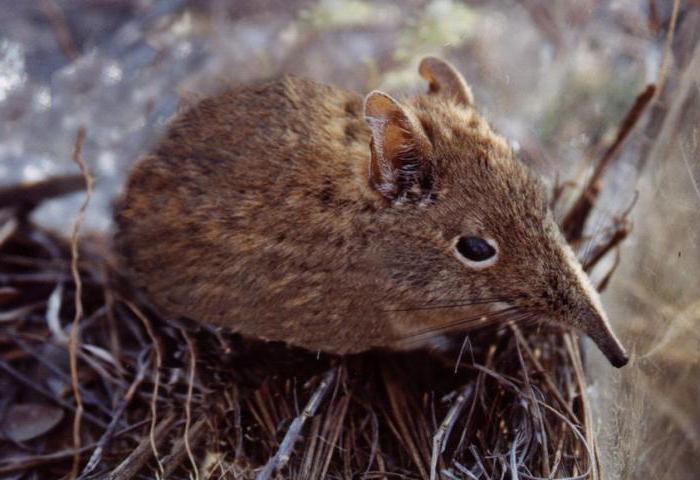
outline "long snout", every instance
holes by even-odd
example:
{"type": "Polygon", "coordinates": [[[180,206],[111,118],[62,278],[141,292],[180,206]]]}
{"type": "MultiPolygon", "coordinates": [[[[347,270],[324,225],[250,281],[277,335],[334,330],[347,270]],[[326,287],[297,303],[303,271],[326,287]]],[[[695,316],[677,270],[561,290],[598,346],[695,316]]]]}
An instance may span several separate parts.
{"type": "Polygon", "coordinates": [[[628,362],[629,358],[625,349],[611,328],[604,313],[598,312],[593,307],[591,309],[583,313],[579,320],[580,329],[590,338],[594,341],[600,350],[614,367],[619,368],[625,366],[628,362]]]}
{"type": "Polygon", "coordinates": [[[612,329],[609,322],[598,293],[573,253],[569,247],[565,246],[563,250],[568,268],[568,272],[562,276],[568,280],[558,285],[561,298],[567,299],[563,303],[568,307],[562,309],[562,321],[567,324],[581,331],[594,341],[600,350],[614,367],[620,368],[627,364],[629,359],[626,351],[612,329]]]}

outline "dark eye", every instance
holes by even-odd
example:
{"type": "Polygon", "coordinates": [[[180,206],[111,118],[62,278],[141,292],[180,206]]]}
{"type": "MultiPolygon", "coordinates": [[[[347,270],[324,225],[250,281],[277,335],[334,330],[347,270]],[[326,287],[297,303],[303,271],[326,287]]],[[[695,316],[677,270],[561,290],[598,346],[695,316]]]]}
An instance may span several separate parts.
{"type": "Polygon", "coordinates": [[[482,262],[491,259],[496,253],[496,249],[488,242],[482,238],[474,236],[464,236],[459,238],[455,246],[458,253],[466,259],[473,262],[482,262]]]}

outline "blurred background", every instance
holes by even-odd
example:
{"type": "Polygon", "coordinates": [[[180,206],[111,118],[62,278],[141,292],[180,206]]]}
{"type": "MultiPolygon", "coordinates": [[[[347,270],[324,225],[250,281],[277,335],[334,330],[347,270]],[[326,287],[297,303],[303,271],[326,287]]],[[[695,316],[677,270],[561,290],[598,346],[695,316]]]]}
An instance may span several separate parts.
{"type": "MultiPolygon", "coordinates": [[[[471,84],[479,108],[524,160],[543,174],[551,186],[571,179],[577,183],[564,189],[561,206],[570,201],[616,133],[622,119],[646,84],[655,83],[660,89],[613,161],[587,234],[594,240],[605,236],[632,204],[632,232],[619,251],[620,264],[603,298],[617,331],[634,354],[632,365],[614,372],[592,347],[588,353],[588,374],[604,468],[608,478],[696,479],[700,468],[700,269],[700,2],[688,0],[584,0],[553,2],[545,0],[414,0],[400,1],[336,0],[34,0],[30,1],[0,0],[0,186],[78,171],[70,156],[81,125],[87,132],[83,155],[97,182],[84,229],[108,236],[111,226],[111,203],[121,188],[130,165],[154,144],[173,113],[202,96],[229,86],[294,73],[363,93],[378,88],[402,95],[426,88],[417,74],[417,64],[425,54],[439,55],[453,62],[471,84]]],[[[78,194],[42,205],[34,219],[51,229],[68,232],[83,196],[78,194]]],[[[613,254],[593,276],[599,278],[616,262],[613,254]]]]}

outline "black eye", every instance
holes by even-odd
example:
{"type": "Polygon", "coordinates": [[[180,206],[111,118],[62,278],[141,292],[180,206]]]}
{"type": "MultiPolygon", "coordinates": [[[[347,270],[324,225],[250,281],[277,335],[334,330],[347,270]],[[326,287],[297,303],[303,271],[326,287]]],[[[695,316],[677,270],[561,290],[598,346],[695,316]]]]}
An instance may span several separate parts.
{"type": "Polygon", "coordinates": [[[465,259],[475,262],[480,262],[485,261],[493,257],[496,253],[496,249],[484,239],[476,236],[467,236],[465,237],[460,237],[456,244],[456,249],[465,259]]]}

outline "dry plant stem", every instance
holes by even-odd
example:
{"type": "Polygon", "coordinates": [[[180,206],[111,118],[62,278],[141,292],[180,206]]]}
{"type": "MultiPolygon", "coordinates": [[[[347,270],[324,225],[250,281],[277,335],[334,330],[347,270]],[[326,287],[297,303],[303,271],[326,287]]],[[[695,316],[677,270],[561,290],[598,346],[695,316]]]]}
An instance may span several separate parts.
{"type": "Polygon", "coordinates": [[[673,7],[665,41],[661,65],[660,65],[656,83],[657,88],[653,100],[656,102],[663,90],[670,60],[673,40],[677,23],[680,4],[680,0],[673,0],[673,7]]]}
{"type": "MultiPolygon", "coordinates": [[[[197,420],[189,429],[186,435],[177,439],[173,446],[171,451],[162,461],[164,471],[162,479],[169,479],[176,469],[181,465],[185,458],[190,456],[188,449],[199,444],[203,438],[207,425],[206,418],[203,417],[197,420]]],[[[158,433],[156,429],[155,437],[158,439],[158,433]]]]}
{"type": "Polygon", "coordinates": [[[48,199],[85,189],[85,178],[81,175],[75,174],[70,175],[54,177],[44,180],[28,184],[14,185],[0,188],[0,205],[7,206],[9,205],[21,207],[21,209],[31,209],[48,199]]]}
{"type": "Polygon", "coordinates": [[[28,314],[35,310],[37,310],[42,307],[47,303],[43,301],[39,301],[14,309],[0,312],[0,323],[4,323],[14,321],[18,319],[23,318],[28,314]]]}
{"type": "Polygon", "coordinates": [[[350,395],[345,395],[339,402],[340,405],[334,415],[330,416],[335,423],[328,439],[328,450],[319,478],[326,478],[327,471],[336,446],[337,441],[342,429],[345,417],[350,400],[350,395]]]}
{"type": "Polygon", "coordinates": [[[593,427],[593,422],[591,409],[588,405],[587,399],[585,395],[586,381],[584,369],[580,350],[573,333],[567,333],[564,337],[565,344],[573,365],[576,380],[578,388],[581,393],[581,407],[583,411],[583,415],[584,429],[586,433],[586,443],[591,446],[593,458],[591,464],[592,473],[591,478],[596,479],[600,478],[599,476],[600,468],[598,450],[593,427]]]}
{"type": "MultiPolygon", "coordinates": [[[[106,476],[102,474],[92,477],[96,480],[98,478],[105,480],[130,480],[134,478],[150,458],[151,448],[150,443],[150,439],[144,437],[135,449],[130,453],[128,457],[106,476]]],[[[156,429],[155,435],[157,444],[161,443],[167,438],[168,434],[174,425],[176,417],[174,414],[170,414],[159,423],[156,429]]]]}
{"type": "MultiPolygon", "coordinates": [[[[72,412],[76,412],[76,406],[52,393],[30,379],[4,361],[0,359],[0,369],[5,371],[9,375],[21,383],[26,386],[62,407],[72,412]]],[[[84,418],[100,428],[107,428],[107,423],[91,414],[84,412],[84,418]]]]}
{"type": "Polygon", "coordinates": [[[136,392],[143,380],[147,369],[149,365],[145,359],[149,351],[145,350],[139,355],[137,373],[132,383],[124,396],[120,405],[113,414],[112,419],[109,425],[98,442],[88,461],[80,475],[79,479],[84,479],[97,467],[102,459],[103,452],[112,438],[116,429],[118,423],[127,408],[131,402],[136,392]]]}
{"type": "MultiPolygon", "coordinates": [[[[14,342],[24,351],[36,359],[36,361],[66,383],[70,385],[71,379],[69,375],[68,375],[54,363],[43,357],[40,352],[33,348],[29,345],[17,335],[10,334],[14,342]]],[[[80,391],[82,398],[96,406],[103,413],[108,416],[112,416],[112,411],[107,407],[98,401],[90,391],[80,387],[80,391]]]]}
{"type": "Polygon", "coordinates": [[[231,402],[233,405],[234,427],[236,436],[234,457],[234,461],[238,461],[244,455],[243,444],[243,430],[241,418],[240,393],[237,386],[233,384],[232,389],[231,402]]]}
{"type": "Polygon", "coordinates": [[[405,415],[408,410],[404,396],[389,373],[387,368],[383,368],[384,377],[384,381],[391,408],[391,413],[396,423],[395,428],[392,424],[392,422],[388,422],[398,440],[402,442],[407,451],[410,455],[421,476],[424,478],[428,477],[428,473],[425,468],[418,448],[411,433],[406,421],[405,415]]]}
{"type": "Polygon", "coordinates": [[[598,246],[588,255],[589,259],[583,259],[584,263],[583,267],[585,271],[589,271],[611,250],[617,247],[629,234],[631,229],[624,218],[616,223],[618,223],[617,227],[610,238],[605,243],[598,246]]]}
{"type": "Polygon", "coordinates": [[[602,177],[621,146],[630,133],[649,104],[656,90],[655,86],[651,83],[637,97],[633,105],[626,115],[617,131],[616,137],[612,145],[607,149],[602,157],[598,162],[589,180],[576,201],[564,218],[561,225],[562,230],[567,240],[571,243],[577,243],[581,238],[586,221],[600,193],[602,185],[602,177]]]}
{"type": "Polygon", "coordinates": [[[564,399],[562,396],[559,388],[557,388],[550,376],[537,358],[524,337],[520,328],[516,324],[511,324],[511,328],[529,359],[533,364],[539,375],[541,375],[550,391],[565,410],[572,420],[577,419],[577,415],[573,411],[568,403],[564,399]]]}
{"type": "MultiPolygon", "coordinates": [[[[52,463],[60,462],[73,457],[75,453],[74,449],[65,449],[67,450],[57,451],[52,453],[29,456],[23,456],[19,458],[8,457],[1,460],[7,465],[0,465],[0,475],[5,475],[17,472],[26,471],[34,467],[52,463]]],[[[145,424],[145,422],[138,422],[115,433],[113,437],[119,437],[145,424]]],[[[82,453],[88,452],[97,446],[97,442],[92,444],[83,446],[79,452],[82,453]]]]}
{"type": "Polygon", "coordinates": [[[160,345],[157,336],[156,336],[150,321],[142,311],[131,302],[125,301],[128,307],[142,322],[153,344],[156,358],[154,377],[154,383],[150,406],[151,414],[149,436],[153,453],[157,463],[160,474],[164,476],[163,466],[160,459],[155,441],[155,430],[157,419],[157,404],[159,392],[160,378],[160,371],[162,364],[162,355],[160,345]]]}
{"type": "Polygon", "coordinates": [[[70,476],[72,480],[78,473],[80,458],[79,452],[81,444],[80,430],[83,407],[82,399],[80,394],[77,359],[79,324],[83,316],[82,295],[82,284],[78,268],[78,260],[79,256],[78,239],[87,206],[90,200],[92,190],[93,180],[81,156],[81,152],[85,139],[85,130],[82,126],[78,132],[72,158],[79,167],[87,188],[85,197],[81,205],[78,216],[75,222],[71,238],[71,271],[75,286],[75,313],[69,338],[69,356],[73,393],[76,400],[76,410],[74,419],[73,434],[74,447],[76,451],[70,476]]]}
{"type": "Polygon", "coordinates": [[[256,480],[268,480],[275,471],[280,469],[288,462],[294,444],[298,438],[305,423],[308,419],[314,416],[334,381],[338,372],[338,367],[334,367],[324,374],[317,388],[307,403],[302,413],[293,420],[288,429],[274,456],[270,458],[264,467],[256,476],[256,480]]]}
{"type": "Polygon", "coordinates": [[[430,479],[435,480],[437,477],[437,465],[439,456],[444,452],[445,446],[454,425],[456,421],[466,404],[466,402],[473,390],[473,383],[469,383],[463,387],[452,404],[447,414],[434,435],[430,468],[430,479]]]}
{"type": "MultiPolygon", "coordinates": [[[[121,374],[123,367],[121,363],[121,354],[122,350],[119,338],[114,308],[115,296],[108,283],[103,289],[105,300],[107,325],[109,329],[109,347],[112,354],[118,365],[121,374]]],[[[109,275],[109,270],[106,265],[102,265],[102,278],[107,279],[109,275]]]]}
{"type": "Polygon", "coordinates": [[[61,8],[55,0],[42,0],[41,7],[51,25],[56,41],[63,52],[72,62],[77,60],[80,56],[68,28],[65,16],[61,8]]]}
{"type": "Polygon", "coordinates": [[[14,235],[18,226],[18,222],[15,216],[12,216],[5,221],[0,228],[0,247],[10,238],[14,235]]]}
{"type": "Polygon", "coordinates": [[[184,443],[186,452],[192,466],[195,480],[199,480],[199,470],[192,451],[189,439],[191,420],[192,416],[191,412],[193,389],[196,371],[196,355],[193,342],[184,329],[179,329],[187,344],[190,360],[189,376],[188,381],[187,397],[185,406],[186,420],[184,436],[184,443]]]}
{"type": "Polygon", "coordinates": [[[620,263],[621,257],[620,250],[616,248],[615,252],[615,256],[613,264],[597,286],[596,289],[601,293],[606,290],[613,275],[620,263]]]}
{"type": "MultiPolygon", "coordinates": [[[[516,348],[519,360],[525,381],[525,385],[527,392],[527,396],[530,403],[530,408],[536,420],[539,424],[540,434],[542,437],[541,445],[543,452],[541,458],[544,475],[550,478],[551,474],[550,466],[548,462],[549,458],[548,443],[546,439],[546,430],[542,413],[536,400],[533,388],[528,371],[528,368],[524,360],[521,349],[521,337],[516,337],[516,348]]],[[[516,442],[514,439],[512,452],[515,453],[516,442]]],[[[517,476],[517,470],[513,468],[512,474],[517,476]]],[[[509,326],[513,331],[515,326],[512,322],[509,326]]],[[[510,461],[513,463],[513,456],[510,461]]]]}

